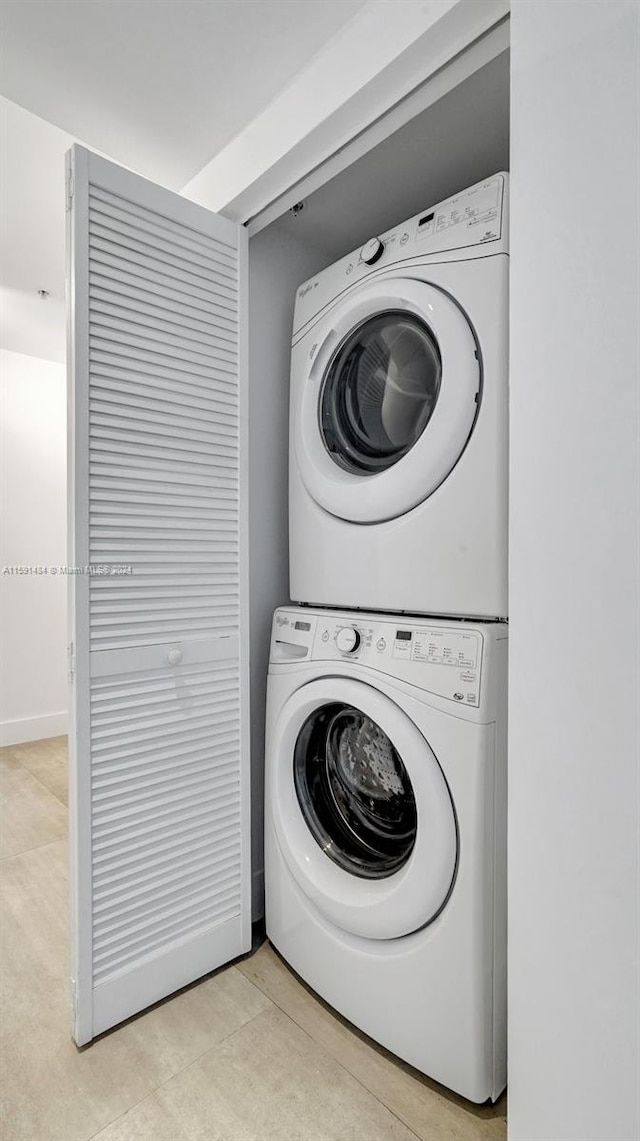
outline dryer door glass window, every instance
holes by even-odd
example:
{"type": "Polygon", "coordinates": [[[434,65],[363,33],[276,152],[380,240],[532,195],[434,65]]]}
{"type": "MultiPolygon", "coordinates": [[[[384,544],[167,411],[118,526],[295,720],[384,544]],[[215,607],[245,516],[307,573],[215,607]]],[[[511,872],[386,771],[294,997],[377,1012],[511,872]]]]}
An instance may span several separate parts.
{"type": "Polygon", "coordinates": [[[387,470],[408,452],[426,428],[438,399],[442,368],[438,345],[428,326],[416,316],[403,311],[385,311],[368,320],[349,335],[338,349],[328,368],[320,400],[320,429],[325,446],[333,460],[344,469],[361,476],[387,470]]]}
{"type": "Polygon", "coordinates": [[[294,757],[294,779],[297,798],[306,823],[320,847],[340,867],[362,878],[381,878],[392,875],[407,862],[415,843],[417,819],[415,797],[405,766],[389,738],[375,722],[355,707],[334,703],[321,707],[308,717],[298,736],[294,757]]]}

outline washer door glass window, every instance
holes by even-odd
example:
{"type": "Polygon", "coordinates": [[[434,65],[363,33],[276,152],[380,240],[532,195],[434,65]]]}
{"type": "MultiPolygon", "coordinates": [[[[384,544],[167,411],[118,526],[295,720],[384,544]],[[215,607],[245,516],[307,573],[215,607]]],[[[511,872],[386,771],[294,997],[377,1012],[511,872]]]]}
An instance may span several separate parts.
{"type": "Polygon", "coordinates": [[[442,370],[440,351],[434,336],[424,321],[413,314],[401,311],[387,311],[370,318],[349,335],[338,349],[328,369],[320,401],[320,427],[325,447],[334,461],[344,469],[360,475],[374,474],[388,469],[406,454],[420,437],[432,416],[439,394],[442,370]]]}
{"type": "Polygon", "coordinates": [[[407,862],[415,843],[417,819],[415,797],[405,766],[389,738],[376,722],[354,707],[336,702],[321,707],[307,718],[298,736],[294,754],[294,779],[297,798],[306,823],[319,846],[340,867],[362,878],[379,879],[392,875],[407,862]]]}

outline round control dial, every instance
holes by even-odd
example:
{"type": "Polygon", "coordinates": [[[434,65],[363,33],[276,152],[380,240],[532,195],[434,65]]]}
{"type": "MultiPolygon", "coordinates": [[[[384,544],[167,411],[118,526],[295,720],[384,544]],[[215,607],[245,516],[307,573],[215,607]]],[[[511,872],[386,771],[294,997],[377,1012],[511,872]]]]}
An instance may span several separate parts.
{"type": "Polygon", "coordinates": [[[344,627],[338,631],[335,640],[337,648],[340,652],[345,654],[355,652],[360,645],[361,641],[360,633],[354,627],[344,627]]]}
{"type": "Polygon", "coordinates": [[[373,265],[382,255],[384,248],[382,241],[378,238],[374,237],[367,242],[362,248],[360,255],[362,261],[369,265],[373,265]]]}

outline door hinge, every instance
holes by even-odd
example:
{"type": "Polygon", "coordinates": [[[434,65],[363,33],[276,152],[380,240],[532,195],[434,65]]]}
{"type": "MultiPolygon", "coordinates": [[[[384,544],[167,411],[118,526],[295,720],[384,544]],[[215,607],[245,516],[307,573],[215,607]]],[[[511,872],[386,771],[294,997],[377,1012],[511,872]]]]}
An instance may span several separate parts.
{"type": "Polygon", "coordinates": [[[66,197],[66,211],[69,212],[72,207],[72,201],[74,193],[74,183],[72,170],[67,174],[66,197]]]}
{"type": "Polygon", "coordinates": [[[67,672],[69,681],[72,682],[75,676],[75,656],[74,643],[70,642],[67,647],[67,658],[68,668],[67,672]]]}

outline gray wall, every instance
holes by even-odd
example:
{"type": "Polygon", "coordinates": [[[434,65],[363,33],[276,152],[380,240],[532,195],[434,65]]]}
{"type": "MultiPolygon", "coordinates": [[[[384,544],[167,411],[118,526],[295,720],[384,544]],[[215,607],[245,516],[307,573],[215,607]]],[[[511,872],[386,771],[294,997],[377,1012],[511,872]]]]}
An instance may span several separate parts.
{"type": "Polygon", "coordinates": [[[254,893],[253,920],[263,915],[263,800],[265,695],[271,620],[275,607],[289,601],[288,550],[288,417],[290,347],[294,296],[297,285],[326,265],[328,257],[302,244],[291,234],[281,234],[276,223],[249,240],[249,275],[250,379],[249,383],[250,651],[252,798],[252,837],[254,893]]]}

